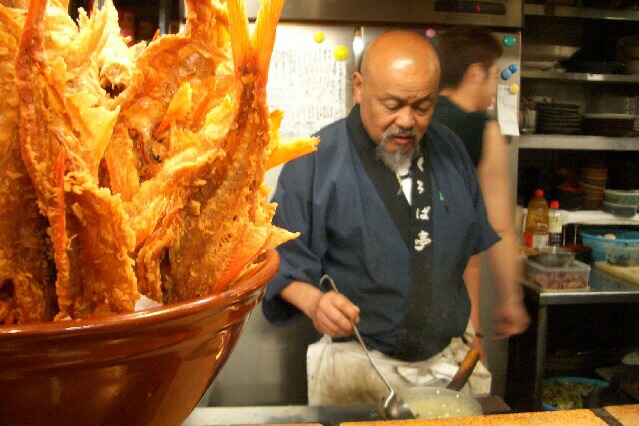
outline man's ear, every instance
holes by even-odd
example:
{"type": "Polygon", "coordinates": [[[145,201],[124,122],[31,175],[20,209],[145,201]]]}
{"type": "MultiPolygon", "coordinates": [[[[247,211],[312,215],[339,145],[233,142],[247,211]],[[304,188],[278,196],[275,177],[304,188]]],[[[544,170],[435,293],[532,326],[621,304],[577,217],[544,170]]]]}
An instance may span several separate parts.
{"type": "Polygon", "coordinates": [[[478,62],[479,63],[474,63],[469,66],[466,71],[464,75],[464,80],[470,83],[476,84],[481,83],[485,81],[486,75],[486,71],[483,64],[478,62]]]}
{"type": "Polygon", "coordinates": [[[357,71],[353,73],[352,82],[354,93],[355,102],[359,104],[361,103],[362,97],[362,93],[363,77],[360,72],[357,71]]]}

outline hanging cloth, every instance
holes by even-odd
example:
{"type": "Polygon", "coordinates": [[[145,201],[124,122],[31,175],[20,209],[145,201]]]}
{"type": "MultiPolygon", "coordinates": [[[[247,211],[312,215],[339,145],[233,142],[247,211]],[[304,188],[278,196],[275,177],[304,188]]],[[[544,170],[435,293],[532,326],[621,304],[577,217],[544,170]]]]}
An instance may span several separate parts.
{"type": "Polygon", "coordinates": [[[413,160],[410,171],[412,179],[410,226],[411,245],[409,244],[411,288],[406,315],[400,331],[397,348],[393,357],[401,360],[412,361],[418,359],[420,341],[423,337],[423,326],[430,308],[433,276],[432,265],[433,254],[432,197],[432,186],[429,174],[427,151],[422,148],[422,154],[413,160]]]}

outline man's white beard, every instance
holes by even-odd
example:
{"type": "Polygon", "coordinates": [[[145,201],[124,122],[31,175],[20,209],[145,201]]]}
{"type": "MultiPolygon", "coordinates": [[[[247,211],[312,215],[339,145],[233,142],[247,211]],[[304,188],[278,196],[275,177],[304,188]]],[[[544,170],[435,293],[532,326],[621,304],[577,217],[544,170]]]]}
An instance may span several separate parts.
{"type": "Polygon", "coordinates": [[[412,161],[412,159],[418,156],[420,152],[419,142],[417,138],[416,132],[412,131],[411,134],[415,139],[415,143],[410,151],[403,153],[398,149],[393,152],[387,151],[384,147],[387,139],[397,134],[406,133],[395,130],[393,131],[388,131],[383,134],[380,142],[376,147],[376,157],[382,161],[382,163],[394,172],[397,173],[401,166],[408,164],[412,161]]]}

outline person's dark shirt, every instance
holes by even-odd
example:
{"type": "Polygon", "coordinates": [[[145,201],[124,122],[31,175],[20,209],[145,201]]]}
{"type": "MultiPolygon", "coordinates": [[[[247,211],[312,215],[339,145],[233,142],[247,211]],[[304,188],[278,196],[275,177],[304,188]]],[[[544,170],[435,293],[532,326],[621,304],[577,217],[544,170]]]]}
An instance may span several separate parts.
{"type": "Polygon", "coordinates": [[[439,96],[436,103],[433,119],[443,124],[455,132],[461,138],[472,161],[476,168],[479,163],[481,158],[483,146],[483,135],[486,123],[490,119],[485,111],[468,112],[460,108],[445,96],[439,96]]]}

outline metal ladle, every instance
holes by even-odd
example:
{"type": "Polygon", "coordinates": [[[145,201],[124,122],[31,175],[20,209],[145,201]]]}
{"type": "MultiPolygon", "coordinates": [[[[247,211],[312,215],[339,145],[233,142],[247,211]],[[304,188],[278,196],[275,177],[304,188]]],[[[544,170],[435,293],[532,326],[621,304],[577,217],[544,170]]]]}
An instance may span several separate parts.
{"type": "MultiPolygon", "coordinates": [[[[374,369],[389,390],[389,395],[381,399],[378,405],[379,414],[386,420],[415,419],[414,415],[408,406],[394,390],[374,361],[369,352],[354,322],[350,320],[356,336],[374,369]]],[[[340,293],[330,275],[324,275],[320,280],[320,287],[325,280],[329,282],[333,291],[340,293]]]]}

